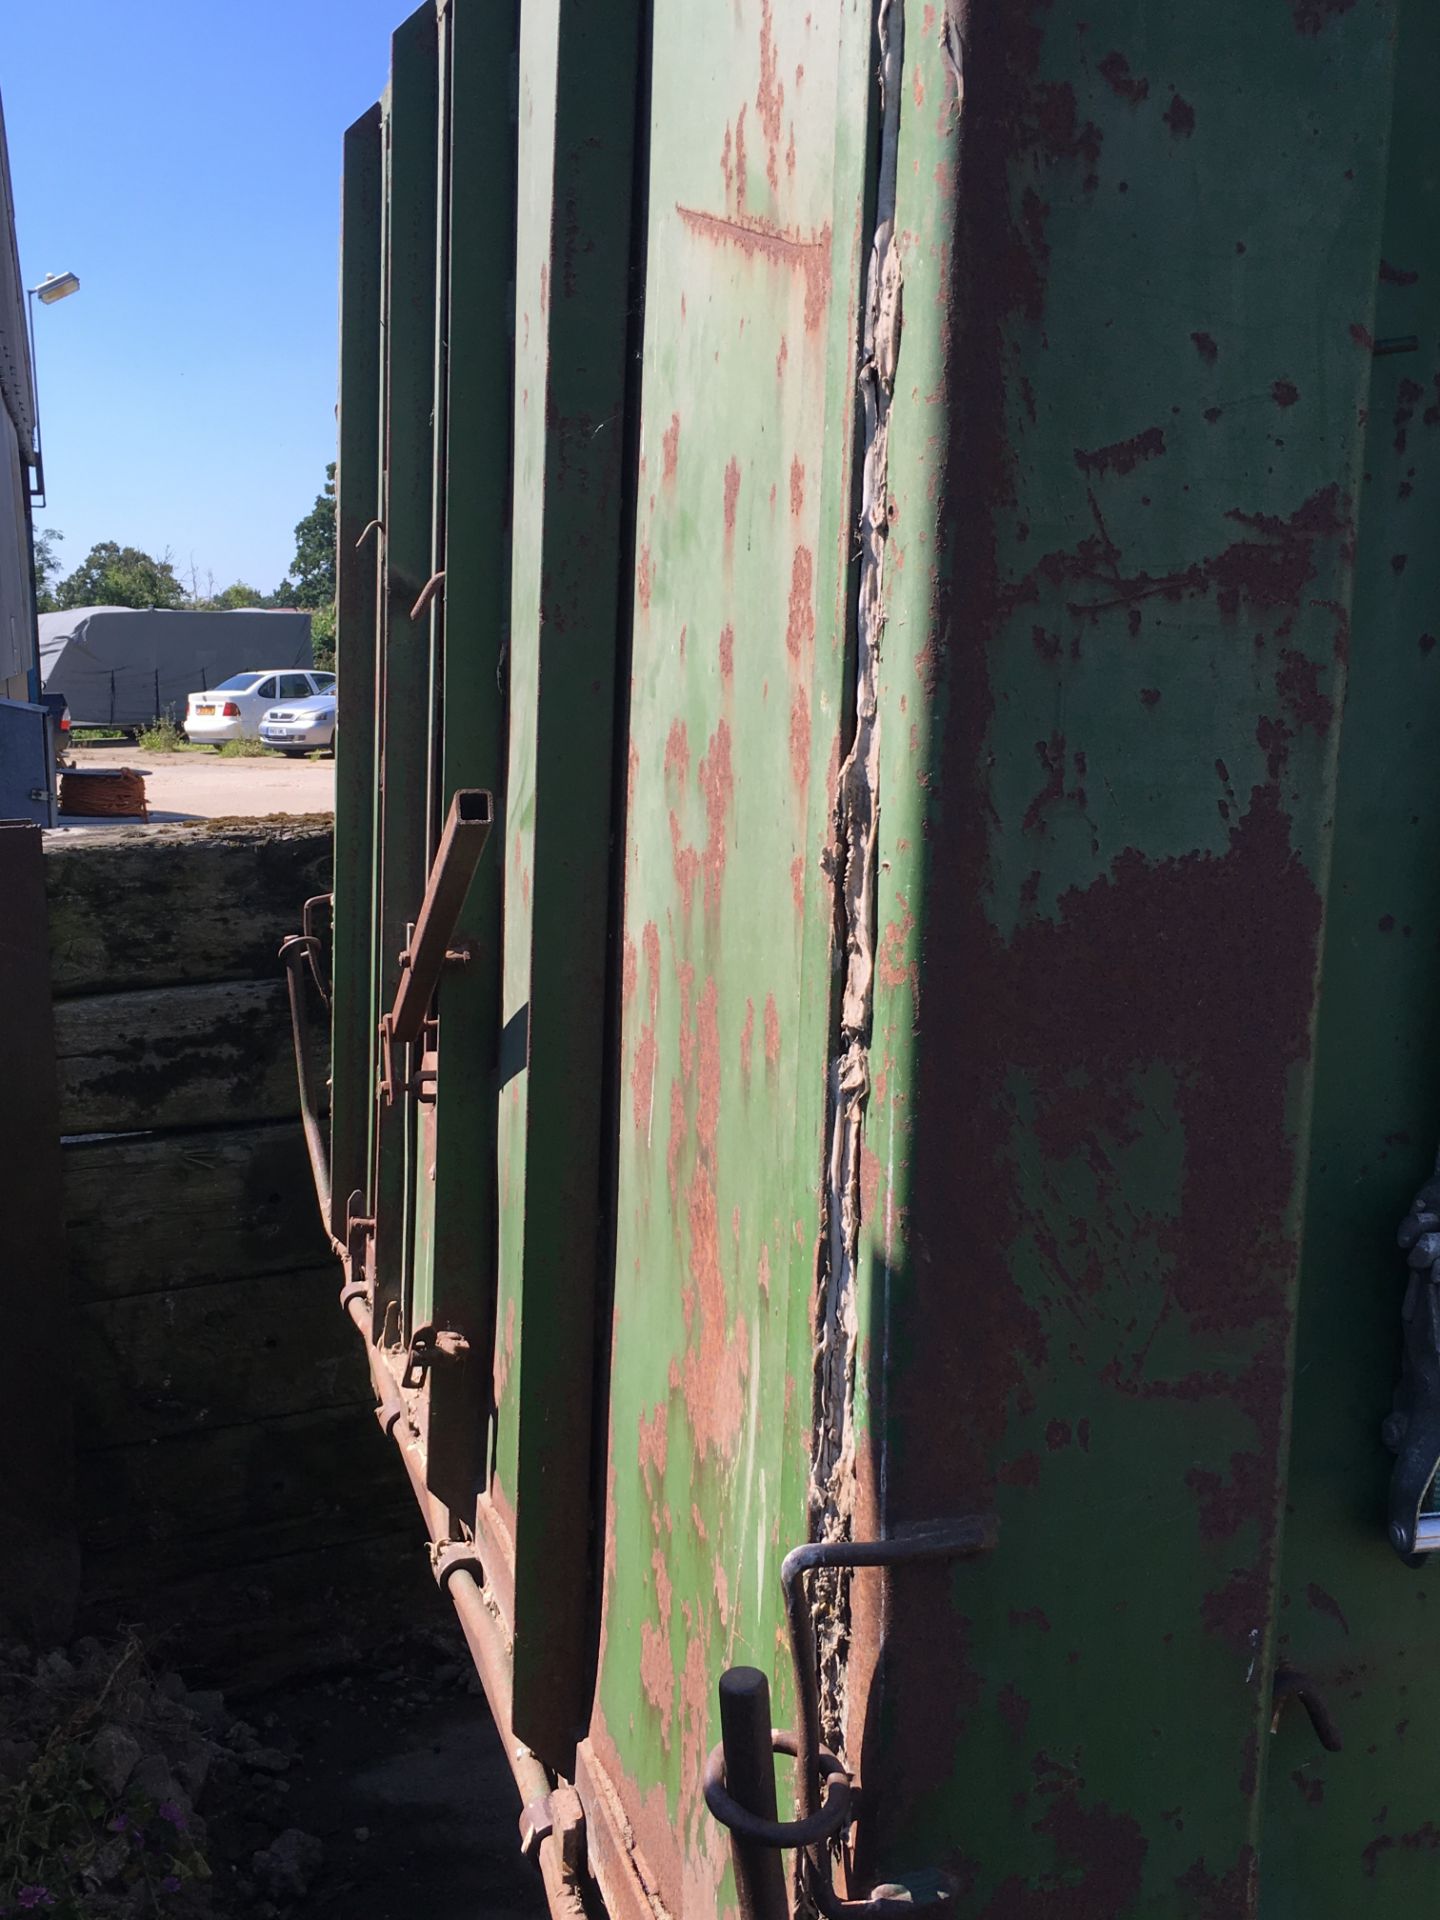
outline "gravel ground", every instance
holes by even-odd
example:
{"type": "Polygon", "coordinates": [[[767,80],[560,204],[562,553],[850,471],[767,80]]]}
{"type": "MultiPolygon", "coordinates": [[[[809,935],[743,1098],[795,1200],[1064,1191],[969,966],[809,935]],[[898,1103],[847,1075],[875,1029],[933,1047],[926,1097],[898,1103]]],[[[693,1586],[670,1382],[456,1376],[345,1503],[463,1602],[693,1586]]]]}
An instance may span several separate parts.
{"type": "MultiPolygon", "coordinates": [[[[72,750],[77,770],[130,767],[145,772],[149,818],[152,823],[334,811],[334,759],[293,759],[275,755],[253,758],[230,757],[207,751],[148,753],[133,747],[72,750]]],[[[89,821],[63,814],[59,830],[93,831],[101,827],[135,823],[134,818],[89,821]]]]}

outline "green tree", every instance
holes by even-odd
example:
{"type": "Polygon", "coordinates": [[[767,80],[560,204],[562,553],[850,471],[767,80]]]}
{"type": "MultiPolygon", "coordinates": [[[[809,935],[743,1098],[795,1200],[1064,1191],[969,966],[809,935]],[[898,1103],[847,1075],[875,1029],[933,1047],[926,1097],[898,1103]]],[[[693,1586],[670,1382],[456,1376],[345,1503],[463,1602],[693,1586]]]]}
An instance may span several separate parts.
{"type": "Polygon", "coordinates": [[[316,668],[333,671],[335,667],[336,653],[336,609],[333,601],[328,606],[313,609],[311,625],[313,663],[316,668]]]}
{"type": "Polygon", "coordinates": [[[220,609],[233,610],[263,607],[266,601],[258,590],[248,584],[237,581],[217,595],[211,604],[220,609]]]}
{"type": "Polygon", "coordinates": [[[64,537],[62,532],[52,529],[42,529],[35,534],[33,546],[34,578],[37,611],[43,613],[56,610],[58,603],[55,591],[61,565],[58,546],[64,537]]]}
{"type": "Polygon", "coordinates": [[[333,607],[336,588],[336,529],[335,462],[328,464],[325,487],[311,510],[295,527],[296,548],[290,571],[297,604],[308,608],[333,607]]]}
{"type": "Polygon", "coordinates": [[[185,594],[169,554],[158,560],[134,547],[122,547],[113,541],[97,543],[76,570],[61,580],[55,591],[55,604],[60,608],[107,605],[141,608],[176,608],[185,603],[185,594]]]}

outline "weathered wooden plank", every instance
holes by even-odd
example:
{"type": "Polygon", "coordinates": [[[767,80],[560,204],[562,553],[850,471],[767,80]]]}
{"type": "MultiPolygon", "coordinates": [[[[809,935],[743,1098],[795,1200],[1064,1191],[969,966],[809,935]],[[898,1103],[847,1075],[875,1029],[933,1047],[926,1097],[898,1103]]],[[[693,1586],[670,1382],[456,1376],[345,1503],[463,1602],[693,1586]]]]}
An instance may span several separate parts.
{"type": "Polygon", "coordinates": [[[24,1459],[23,1470],[6,1472],[0,1487],[0,1632],[65,1635],[78,1596],[79,1558],[73,1520],[73,1395],[68,1355],[69,1305],[67,1280],[56,1221],[62,1184],[55,1078],[51,1069],[51,1005],[45,973],[45,905],[41,829],[9,822],[0,827],[0,904],[6,920],[0,943],[0,1001],[4,1022],[0,1048],[4,1085],[0,1101],[0,1158],[6,1174],[6,1204],[0,1218],[0,1303],[14,1374],[6,1390],[7,1428],[24,1459]]]}
{"type": "Polygon", "coordinates": [[[58,999],[101,990],[112,992],[274,975],[278,945],[285,935],[299,930],[303,901],[331,889],[331,818],[329,814],[112,829],[104,834],[47,835],[45,865],[50,924],[52,990],[58,999]]]}
{"type": "Polygon", "coordinates": [[[329,1257],[329,1246],[320,1223],[302,1131],[297,1123],[285,1123],[135,1139],[96,1140],[67,1147],[64,1168],[64,1215],[70,1271],[77,1299],[105,1299],[264,1274],[319,1268],[329,1257]]]}
{"type": "Polygon", "coordinates": [[[224,1569],[244,1569],[271,1558],[402,1525],[415,1508],[408,1480],[368,1407],[356,1406],[287,1416],[214,1431],[106,1449],[81,1456],[78,1465],[80,1530],[90,1590],[143,1592],[164,1581],[224,1569]]]}
{"type": "Polygon", "coordinates": [[[213,1125],[219,1119],[243,1123],[294,1117],[298,1104],[285,987],[278,981],[240,981],[80,998],[59,1002],[55,1010],[62,1135],[213,1125]]]}
{"type": "Polygon", "coordinates": [[[363,1351],[352,1324],[337,1304],[339,1268],[333,1261],[317,1271],[283,1273],[87,1304],[75,1316],[77,1421],[81,1450],[214,1430],[259,1419],[374,1403],[363,1351]]]}
{"type": "Polygon", "coordinates": [[[283,1554],[240,1569],[226,1568],[167,1580],[89,1589],[78,1625],[83,1631],[107,1636],[133,1624],[148,1642],[168,1642],[190,1685],[222,1687],[234,1706],[245,1691],[272,1686],[305,1674],[359,1662],[398,1632],[428,1625],[443,1634],[453,1617],[430,1572],[423,1525],[413,1506],[402,1522],[381,1532],[283,1554]]]}

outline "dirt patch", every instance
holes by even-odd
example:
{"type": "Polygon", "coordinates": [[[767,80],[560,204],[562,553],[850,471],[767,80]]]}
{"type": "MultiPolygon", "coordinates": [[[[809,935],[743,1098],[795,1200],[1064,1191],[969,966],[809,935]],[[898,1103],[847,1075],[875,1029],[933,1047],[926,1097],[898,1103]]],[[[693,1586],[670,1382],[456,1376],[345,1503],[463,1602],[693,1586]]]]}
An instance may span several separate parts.
{"type": "Polygon", "coordinates": [[[348,1920],[474,1920],[543,1920],[546,1909],[539,1877],[519,1854],[516,1796],[507,1764],[457,1629],[443,1615],[365,1661],[258,1694],[192,1690],[133,1636],[38,1654],[21,1645],[0,1646],[0,1914],[46,1913],[56,1920],[133,1920],[158,1914],[181,1920],[283,1920],[291,1914],[345,1914],[348,1920]]]}

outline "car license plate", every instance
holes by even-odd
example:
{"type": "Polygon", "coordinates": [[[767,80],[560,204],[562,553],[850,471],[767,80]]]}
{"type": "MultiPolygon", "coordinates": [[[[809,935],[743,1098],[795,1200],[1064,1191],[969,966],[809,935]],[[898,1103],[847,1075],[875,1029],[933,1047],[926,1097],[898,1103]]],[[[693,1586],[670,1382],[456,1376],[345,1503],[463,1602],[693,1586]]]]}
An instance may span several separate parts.
{"type": "Polygon", "coordinates": [[[213,715],[215,711],[214,705],[199,705],[196,709],[197,714],[202,715],[213,715]]]}
{"type": "Polygon", "coordinates": [[[265,737],[272,739],[288,739],[293,737],[293,729],[272,726],[264,729],[265,737]]]}

